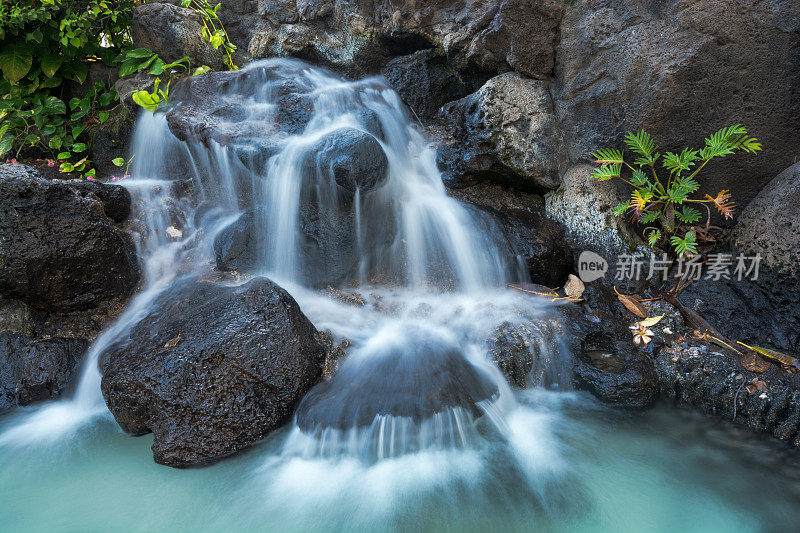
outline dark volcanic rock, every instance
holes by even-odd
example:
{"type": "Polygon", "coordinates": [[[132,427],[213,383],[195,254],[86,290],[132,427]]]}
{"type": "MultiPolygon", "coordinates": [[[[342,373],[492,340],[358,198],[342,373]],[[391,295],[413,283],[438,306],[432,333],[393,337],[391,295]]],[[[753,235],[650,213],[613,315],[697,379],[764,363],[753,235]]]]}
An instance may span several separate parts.
{"type": "Polygon", "coordinates": [[[561,174],[567,170],[569,162],[560,127],[555,117],[552,101],[545,82],[526,78],[516,73],[506,73],[489,80],[477,92],[445,106],[440,110],[438,120],[444,132],[442,145],[437,155],[438,162],[445,172],[449,182],[467,184],[484,179],[526,190],[541,192],[558,188],[561,183],[561,174]]]}
{"type": "Polygon", "coordinates": [[[105,300],[128,297],[140,277],[133,248],[106,216],[107,212],[120,219],[130,207],[128,194],[118,186],[73,184],[46,181],[24,165],[3,165],[0,169],[0,295],[20,299],[41,308],[66,310],[92,307],[105,300]]]}
{"type": "Polygon", "coordinates": [[[320,179],[331,179],[342,189],[352,195],[358,188],[363,192],[369,191],[383,184],[388,177],[388,159],[377,139],[371,134],[352,128],[340,128],[325,135],[319,141],[306,155],[303,164],[305,174],[316,176],[315,183],[320,179]]]}
{"type": "Polygon", "coordinates": [[[605,402],[630,407],[646,407],[652,405],[658,398],[660,392],[658,378],[651,361],[639,353],[634,356],[623,356],[618,351],[620,343],[610,336],[602,333],[591,333],[583,339],[578,362],[574,369],[574,384],[579,388],[587,390],[605,402]]]}
{"type": "Polygon", "coordinates": [[[377,70],[391,57],[436,47],[444,52],[458,70],[485,72],[490,75],[514,69],[528,76],[545,77],[552,73],[559,20],[564,10],[564,3],[560,0],[530,2],[525,0],[501,0],[493,2],[451,1],[406,2],[353,0],[291,0],[287,2],[262,1],[259,5],[264,22],[253,35],[249,49],[250,54],[256,58],[277,55],[291,55],[314,61],[323,61],[354,72],[368,72],[377,70]]]}
{"type": "Polygon", "coordinates": [[[230,225],[223,229],[215,238],[214,247],[217,268],[224,271],[235,270],[247,271],[257,268],[259,263],[257,239],[254,226],[255,222],[253,212],[246,212],[230,225]]]}
{"type": "Polygon", "coordinates": [[[783,273],[788,277],[800,278],[800,163],[796,163],[782,172],[767,185],[739,216],[735,230],[734,239],[737,247],[751,255],[760,254],[765,265],[783,273]]]}
{"type": "Polygon", "coordinates": [[[131,26],[131,35],[135,46],[147,48],[157,53],[166,62],[172,62],[188,56],[193,67],[203,65],[219,69],[224,67],[222,50],[215,50],[213,46],[202,38],[202,21],[200,15],[193,10],[166,2],[151,2],[140,4],[134,10],[131,26]]]}
{"type": "Polygon", "coordinates": [[[267,279],[259,278],[241,286],[231,287],[189,280],[171,288],[157,298],[147,316],[101,357],[103,395],[115,419],[126,432],[139,435],[151,431],[154,435],[153,451],[156,462],[178,467],[210,463],[247,447],[284,423],[303,394],[320,379],[325,352],[316,339],[318,333],[288,293],[267,279]]]}
{"type": "Polygon", "coordinates": [[[388,62],[381,72],[393,88],[418,117],[426,119],[433,118],[441,107],[448,102],[461,98],[470,92],[468,85],[448,62],[446,57],[440,55],[433,50],[422,50],[410,55],[396,58],[388,62]]]}
{"type": "Polygon", "coordinates": [[[83,339],[51,338],[43,340],[34,340],[25,335],[9,332],[0,332],[0,413],[17,405],[27,405],[33,402],[58,397],[70,386],[88,345],[87,341],[83,339]]]}
{"type": "Polygon", "coordinates": [[[656,367],[664,394],[679,404],[694,406],[704,413],[719,416],[754,429],[767,432],[796,446],[800,446],[800,378],[773,365],[764,373],[750,372],[739,363],[736,355],[730,352],[722,353],[716,347],[700,346],[680,350],[664,349],[656,354],[656,367]]]}
{"type": "Polygon", "coordinates": [[[718,0],[642,2],[586,0],[567,3],[561,24],[552,94],[558,116],[572,161],[590,161],[590,154],[604,146],[622,147],[623,134],[643,128],[652,134],[662,153],[688,147],[701,148],[704,138],[725,125],[744,124],[751,135],[763,142],[764,150],[756,156],[738,155],[712,163],[704,170],[701,193],[715,194],[722,189],[731,190],[740,206],[751,200],[769,180],[791,164],[800,142],[800,3],[780,0],[718,0]]]}
{"type": "Polygon", "coordinates": [[[497,387],[483,371],[473,366],[456,347],[421,330],[417,329],[392,336],[378,345],[373,343],[356,351],[345,358],[339,370],[332,378],[317,385],[303,399],[297,410],[297,425],[306,432],[315,432],[329,428],[346,429],[370,426],[376,417],[384,415],[410,418],[418,422],[455,407],[463,408],[476,416],[482,414],[475,402],[492,398],[497,392],[497,387]]]}

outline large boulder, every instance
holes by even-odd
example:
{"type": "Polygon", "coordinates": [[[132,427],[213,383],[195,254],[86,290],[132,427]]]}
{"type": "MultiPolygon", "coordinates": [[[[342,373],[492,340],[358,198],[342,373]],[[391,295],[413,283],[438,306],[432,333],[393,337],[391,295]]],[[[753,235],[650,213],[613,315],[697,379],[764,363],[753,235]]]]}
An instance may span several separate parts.
{"type": "Polygon", "coordinates": [[[800,278],[800,163],[796,163],[782,172],[767,185],[739,216],[734,235],[735,244],[743,251],[751,255],[760,254],[764,265],[791,276],[800,278]]]}
{"type": "Polygon", "coordinates": [[[506,73],[491,79],[475,93],[442,108],[438,117],[445,132],[444,142],[438,155],[439,161],[448,175],[449,181],[473,181],[477,179],[489,179],[503,184],[540,192],[557,189],[561,182],[561,174],[567,170],[569,161],[559,125],[555,118],[552,101],[545,82],[526,78],[516,73],[506,73]]]}
{"type": "Polygon", "coordinates": [[[264,19],[264,25],[253,34],[249,49],[251,56],[292,55],[310,60],[322,61],[353,71],[368,72],[378,70],[389,58],[428,48],[441,48],[458,70],[482,71],[491,75],[513,69],[528,76],[545,77],[552,73],[559,22],[565,6],[561,0],[546,0],[534,2],[523,0],[504,0],[492,2],[437,0],[423,3],[355,0],[291,0],[284,2],[261,0],[258,7],[264,19]]]}
{"type": "Polygon", "coordinates": [[[123,430],[136,435],[150,432],[154,434],[153,453],[157,463],[179,467],[210,463],[251,445],[285,422],[304,393],[320,379],[325,352],[317,340],[318,332],[286,291],[265,278],[257,278],[244,285],[232,287],[189,279],[178,283],[160,295],[140,323],[101,356],[102,391],[108,407],[123,430]]]}
{"type": "Polygon", "coordinates": [[[770,179],[791,163],[800,145],[800,61],[800,6],[797,2],[746,0],[717,0],[645,2],[622,2],[607,0],[580,0],[568,3],[561,23],[553,90],[556,111],[572,161],[588,161],[592,152],[604,146],[621,147],[625,132],[643,128],[652,134],[662,153],[679,151],[683,146],[702,147],[704,138],[721,127],[741,123],[762,142],[765,149],[756,156],[736,155],[713,163],[705,169],[702,192],[714,194],[722,189],[730,189],[741,206],[751,200],[770,179]]]}
{"type": "Polygon", "coordinates": [[[477,417],[483,413],[476,403],[494,398],[499,390],[488,374],[468,361],[455,342],[430,331],[416,327],[398,331],[391,326],[385,330],[380,342],[371,342],[347,355],[336,375],[314,387],[297,407],[297,425],[307,433],[318,434],[329,428],[344,430],[367,427],[384,417],[410,418],[417,423],[456,408],[463,409],[477,417]]]}
{"type": "Polygon", "coordinates": [[[45,339],[35,340],[28,336],[3,330],[0,334],[0,413],[17,405],[27,405],[36,401],[58,397],[70,386],[88,345],[86,339],[72,339],[56,337],[45,339]]]}
{"type": "Polygon", "coordinates": [[[20,299],[42,309],[70,310],[94,307],[102,301],[127,297],[138,283],[139,273],[134,250],[123,233],[115,227],[109,217],[120,220],[126,216],[130,206],[129,194],[121,187],[113,185],[48,181],[31,168],[23,165],[0,165],[0,296],[20,299]]]}

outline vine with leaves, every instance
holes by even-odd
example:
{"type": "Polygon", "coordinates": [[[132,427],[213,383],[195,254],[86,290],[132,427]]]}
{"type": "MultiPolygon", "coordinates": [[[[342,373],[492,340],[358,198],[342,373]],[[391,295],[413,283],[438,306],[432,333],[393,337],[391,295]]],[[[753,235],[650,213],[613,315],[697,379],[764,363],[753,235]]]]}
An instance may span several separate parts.
{"type": "Polygon", "coordinates": [[[702,198],[692,198],[701,186],[696,176],[711,160],[740,152],[755,153],[761,149],[761,145],[755,138],[749,137],[746,129],[738,124],[720,129],[705,140],[705,146],[700,149],[685,148],[678,153],[667,152],[662,157],[650,135],[642,129],[638,133],[628,132],[624,140],[625,145],[637,156],[632,163],[626,161],[622,150],[610,148],[599,149],[593,156],[598,167],[590,177],[598,181],[618,179],[633,187],[630,201],[616,206],[613,211],[615,216],[623,216],[628,212],[634,221],[645,225],[644,234],[648,244],[653,248],[666,237],[678,256],[697,254],[697,233],[701,226],[695,225],[703,219],[703,214],[696,206],[701,205],[706,208],[706,229],[711,221],[711,205],[726,219],[731,219],[735,212],[735,205],[728,190],[721,190],[713,197],[707,194],[702,198]],[[659,160],[666,173],[660,176],[655,166],[659,160]]]}

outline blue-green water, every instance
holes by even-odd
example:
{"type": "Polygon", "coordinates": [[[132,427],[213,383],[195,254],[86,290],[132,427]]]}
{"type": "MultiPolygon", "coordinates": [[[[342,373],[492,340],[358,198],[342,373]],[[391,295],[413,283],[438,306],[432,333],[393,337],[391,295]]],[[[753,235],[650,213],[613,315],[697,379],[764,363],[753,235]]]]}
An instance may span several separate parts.
{"type": "MultiPolygon", "coordinates": [[[[639,413],[603,407],[584,394],[526,391],[516,394],[520,406],[508,415],[509,445],[488,442],[478,449],[423,452],[367,465],[357,460],[305,459],[280,452],[289,430],[279,432],[250,450],[206,468],[178,470],[154,464],[150,452],[151,437],[128,437],[108,418],[100,419],[78,436],[58,444],[19,448],[0,447],[0,532],[82,531],[408,531],[794,531],[800,514],[800,452],[782,443],[733,427],[724,422],[667,406],[639,413]]],[[[7,415],[0,426],[14,423],[7,415]]]]}

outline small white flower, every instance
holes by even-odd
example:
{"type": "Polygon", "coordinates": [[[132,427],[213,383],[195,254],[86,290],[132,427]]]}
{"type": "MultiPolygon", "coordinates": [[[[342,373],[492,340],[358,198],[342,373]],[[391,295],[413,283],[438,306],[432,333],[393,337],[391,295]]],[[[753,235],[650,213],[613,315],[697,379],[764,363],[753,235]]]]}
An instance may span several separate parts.
{"type": "Polygon", "coordinates": [[[634,324],[633,326],[629,326],[633,334],[633,340],[636,345],[647,345],[652,339],[654,335],[652,331],[648,328],[640,324],[634,324]]]}

